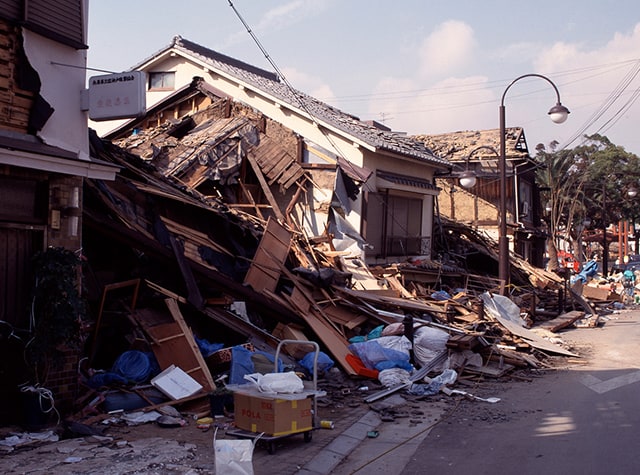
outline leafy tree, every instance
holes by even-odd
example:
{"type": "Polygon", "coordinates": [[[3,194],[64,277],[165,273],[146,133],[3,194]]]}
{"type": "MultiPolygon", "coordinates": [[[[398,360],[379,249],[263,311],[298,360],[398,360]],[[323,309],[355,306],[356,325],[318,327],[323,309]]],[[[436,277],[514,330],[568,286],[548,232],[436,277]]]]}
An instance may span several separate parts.
{"type": "Polygon", "coordinates": [[[637,214],[635,203],[626,194],[631,188],[640,189],[640,159],[635,155],[612,143],[607,137],[596,134],[586,137],[584,143],[573,149],[557,150],[557,142],[551,143],[549,152],[543,145],[538,145],[536,158],[545,165],[538,173],[537,180],[548,192],[549,204],[551,210],[547,218],[550,234],[548,249],[550,260],[550,270],[557,268],[557,244],[559,239],[565,239],[571,243],[574,249],[579,249],[584,228],[582,224],[587,217],[591,220],[592,226],[601,229],[621,219],[635,220],[637,214]]]}

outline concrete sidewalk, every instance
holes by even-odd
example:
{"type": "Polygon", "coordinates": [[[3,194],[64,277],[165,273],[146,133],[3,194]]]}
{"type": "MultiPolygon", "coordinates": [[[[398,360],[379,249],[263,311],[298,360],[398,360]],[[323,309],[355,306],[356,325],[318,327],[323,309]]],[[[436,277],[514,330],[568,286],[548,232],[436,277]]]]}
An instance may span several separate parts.
{"type": "Polygon", "coordinates": [[[413,455],[422,441],[426,438],[432,428],[441,418],[445,410],[445,405],[436,403],[421,403],[407,417],[397,418],[390,422],[383,422],[377,412],[370,410],[354,424],[340,434],[311,460],[302,467],[297,473],[305,475],[322,475],[381,474],[398,473],[413,455]]]}

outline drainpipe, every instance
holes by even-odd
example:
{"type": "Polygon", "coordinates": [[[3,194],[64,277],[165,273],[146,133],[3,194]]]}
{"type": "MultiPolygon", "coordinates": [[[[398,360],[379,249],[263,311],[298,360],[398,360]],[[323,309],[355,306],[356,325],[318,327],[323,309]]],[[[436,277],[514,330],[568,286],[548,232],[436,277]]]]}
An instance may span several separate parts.
{"type": "Polygon", "coordinates": [[[520,228],[524,228],[524,224],[520,221],[519,202],[519,188],[518,183],[519,179],[519,175],[517,172],[517,168],[527,164],[526,162],[513,166],[513,170],[514,202],[514,210],[515,212],[514,217],[514,221],[520,228]]]}

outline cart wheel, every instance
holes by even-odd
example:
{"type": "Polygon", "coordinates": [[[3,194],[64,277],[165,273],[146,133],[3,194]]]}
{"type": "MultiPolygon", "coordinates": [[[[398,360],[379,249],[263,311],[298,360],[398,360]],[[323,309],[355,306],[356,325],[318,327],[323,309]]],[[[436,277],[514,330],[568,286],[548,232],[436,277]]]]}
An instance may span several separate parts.
{"type": "Polygon", "coordinates": [[[275,454],[276,450],[276,442],[274,441],[270,441],[267,445],[267,450],[270,455],[271,455],[275,454]]]}
{"type": "Polygon", "coordinates": [[[310,431],[308,431],[304,433],[304,441],[308,443],[309,442],[312,440],[312,432],[310,431]]]}

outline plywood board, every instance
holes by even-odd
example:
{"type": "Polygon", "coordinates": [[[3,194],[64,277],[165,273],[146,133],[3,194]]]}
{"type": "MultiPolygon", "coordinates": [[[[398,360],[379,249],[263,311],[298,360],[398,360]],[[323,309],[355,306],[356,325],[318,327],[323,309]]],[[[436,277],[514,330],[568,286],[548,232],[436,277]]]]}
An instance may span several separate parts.
{"type": "Polygon", "coordinates": [[[291,239],[291,233],[282,226],[276,221],[270,218],[268,222],[258,248],[245,278],[244,283],[250,285],[256,292],[271,291],[275,291],[281,272],[281,266],[285,262],[289,252],[291,239]]]}
{"type": "Polygon", "coordinates": [[[172,365],[180,368],[200,384],[206,393],[215,389],[215,384],[197,344],[180,311],[176,300],[169,298],[164,300],[171,316],[169,320],[163,315],[159,315],[163,321],[153,322],[148,311],[132,315],[149,336],[151,340],[151,347],[162,371],[172,365]]]}

